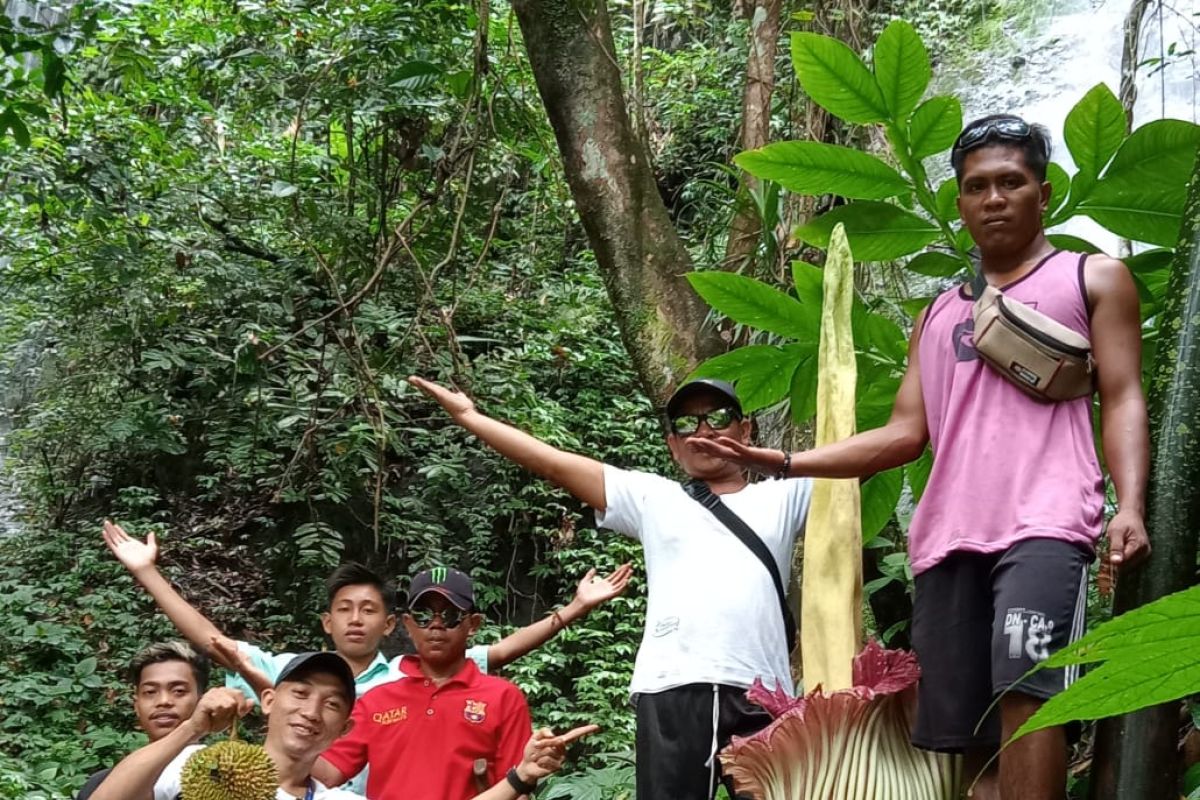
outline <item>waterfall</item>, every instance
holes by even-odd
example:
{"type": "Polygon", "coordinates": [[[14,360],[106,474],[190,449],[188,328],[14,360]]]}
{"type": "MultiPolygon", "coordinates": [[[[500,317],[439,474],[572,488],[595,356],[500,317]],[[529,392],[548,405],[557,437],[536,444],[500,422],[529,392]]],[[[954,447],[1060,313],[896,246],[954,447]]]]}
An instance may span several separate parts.
{"type": "MultiPolygon", "coordinates": [[[[935,91],[955,94],[963,102],[964,122],[993,113],[1014,113],[1047,126],[1055,142],[1053,158],[1071,173],[1075,167],[1061,135],[1068,111],[1096,84],[1104,81],[1116,95],[1119,91],[1125,20],[1131,0],[1060,0],[1050,3],[1023,6],[1026,16],[987,28],[984,24],[973,38],[980,46],[959,64],[940,66],[935,91]]],[[[1166,67],[1156,71],[1156,65],[1142,65],[1136,72],[1137,100],[1134,106],[1134,127],[1165,117],[1197,121],[1197,54],[1167,59],[1166,67]]],[[[1200,0],[1177,0],[1172,4],[1151,2],[1142,23],[1138,62],[1158,57],[1174,44],[1177,52],[1197,51],[1200,0]]],[[[1118,255],[1118,238],[1087,218],[1076,217],[1054,231],[1082,237],[1109,254],[1118,255]]],[[[943,177],[949,175],[949,165],[938,165],[943,177]]]]}

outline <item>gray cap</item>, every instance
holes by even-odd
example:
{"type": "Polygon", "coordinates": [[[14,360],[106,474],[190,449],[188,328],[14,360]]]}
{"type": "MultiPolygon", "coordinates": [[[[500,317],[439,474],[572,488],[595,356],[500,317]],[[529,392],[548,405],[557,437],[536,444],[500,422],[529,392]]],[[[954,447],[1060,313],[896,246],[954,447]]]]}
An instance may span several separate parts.
{"type": "Polygon", "coordinates": [[[668,401],[666,407],[667,418],[672,418],[676,416],[680,406],[689,398],[699,395],[712,395],[721,397],[729,401],[736,410],[739,416],[745,416],[733,385],[725,381],[708,378],[700,378],[685,383],[676,390],[668,401]]]}
{"type": "Polygon", "coordinates": [[[327,652],[308,652],[297,655],[287,663],[279,674],[275,682],[276,687],[289,680],[299,680],[308,675],[315,673],[323,673],[331,675],[338,679],[345,691],[348,702],[352,708],[356,698],[356,683],[349,664],[337,653],[327,652]]]}

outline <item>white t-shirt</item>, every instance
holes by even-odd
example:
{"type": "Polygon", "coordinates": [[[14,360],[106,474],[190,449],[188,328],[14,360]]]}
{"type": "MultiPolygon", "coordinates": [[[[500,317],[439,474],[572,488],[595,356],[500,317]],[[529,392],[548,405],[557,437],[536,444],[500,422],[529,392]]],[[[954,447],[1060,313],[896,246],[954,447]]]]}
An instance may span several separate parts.
{"type": "MultiPolygon", "coordinates": [[[[648,473],[604,466],[606,512],[597,515],[597,525],[632,536],[643,543],[647,573],[648,601],[645,628],[631,684],[631,693],[652,693],[691,683],[715,683],[748,688],[758,676],[769,689],[779,684],[789,693],[793,692],[784,626],[773,581],[763,563],[713,515],[687,494],[678,482],[648,473]]],[[[794,544],[804,526],[811,494],[811,479],[755,482],[735,493],[721,495],[721,500],[761,538],[775,558],[786,586],[794,544]]]]}
{"type": "MultiPolygon", "coordinates": [[[[165,767],[154,787],[154,800],[178,800],[182,792],[181,779],[182,771],[189,757],[198,750],[203,749],[204,745],[189,745],[165,767]]],[[[343,789],[327,787],[312,778],[314,789],[313,800],[364,800],[363,796],[343,789]]],[[[303,796],[298,798],[277,787],[275,800],[304,800],[303,796]]]]}

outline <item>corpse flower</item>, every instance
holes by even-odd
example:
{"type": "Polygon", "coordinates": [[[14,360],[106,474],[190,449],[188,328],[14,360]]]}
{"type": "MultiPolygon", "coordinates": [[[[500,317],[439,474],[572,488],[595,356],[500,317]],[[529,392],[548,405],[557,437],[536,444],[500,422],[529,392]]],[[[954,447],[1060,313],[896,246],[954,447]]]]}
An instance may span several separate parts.
{"type": "Polygon", "coordinates": [[[819,688],[802,697],[793,698],[777,688],[770,692],[757,680],[747,696],[772,714],[773,722],[754,736],[737,738],[719,755],[725,772],[732,777],[738,792],[762,800],[950,800],[957,797],[960,778],[959,758],[914,749],[909,740],[913,690],[920,673],[914,656],[906,651],[885,650],[872,640],[853,661],[853,688],[827,693],[819,688]]]}
{"type": "MultiPolygon", "coordinates": [[[[856,656],[861,640],[861,505],[857,480],[816,480],[814,484],[805,535],[802,596],[801,652],[806,683],[816,688],[797,700],[778,689],[769,693],[758,680],[747,695],[775,718],[765,730],[746,739],[737,738],[719,755],[725,772],[732,776],[736,790],[760,800],[951,800],[958,795],[959,758],[916,750],[909,739],[913,691],[920,672],[912,653],[885,650],[873,641],[856,656]]],[[[855,433],[856,362],[851,321],[854,261],[841,224],[833,229],[823,276],[823,298],[818,359],[817,446],[843,439],[855,433]]]]}

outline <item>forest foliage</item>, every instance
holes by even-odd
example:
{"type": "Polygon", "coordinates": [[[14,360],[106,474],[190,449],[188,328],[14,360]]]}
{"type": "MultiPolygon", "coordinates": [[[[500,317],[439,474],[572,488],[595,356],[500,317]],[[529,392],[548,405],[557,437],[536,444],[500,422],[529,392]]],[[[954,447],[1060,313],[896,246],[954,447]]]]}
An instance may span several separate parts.
{"type": "MultiPolygon", "coordinates": [[[[173,632],[100,544],[99,521],[112,516],[136,533],[159,532],[165,573],[228,632],[278,647],[316,647],[322,576],[340,560],[360,559],[400,579],[429,564],[452,563],[475,575],[491,639],[563,602],[588,567],[606,568],[638,555],[633,543],[596,532],[576,501],[478,446],[403,383],[414,372],[456,382],[490,411],[552,443],[627,466],[670,472],[659,423],[614,329],[613,312],[576,215],[515,22],[505,3],[247,0],[230,9],[214,2],[73,3],[54,30],[0,26],[0,48],[14,58],[0,74],[0,298],[0,394],[16,429],[9,438],[12,469],[28,508],[24,531],[0,547],[0,797],[59,797],[136,745],[122,668],[138,647],[173,632]]],[[[856,106],[826,105],[847,123],[884,125],[892,150],[881,156],[826,143],[784,142],[738,157],[738,165],[769,181],[755,200],[769,231],[747,276],[719,270],[728,218],[739,194],[729,166],[736,152],[747,26],[728,6],[656,2],[636,64],[655,99],[643,112],[660,193],[698,268],[692,285],[751,342],[706,367],[737,381],[748,407],[802,426],[814,413],[815,314],[820,302],[819,247],[839,220],[862,261],[898,259],[934,243],[938,248],[907,263],[932,291],[961,272],[967,244],[953,225],[952,189],[929,183],[921,160],[944,152],[961,117],[953,98],[921,99],[929,77],[907,32],[891,26],[872,64],[810,32],[812,17],[796,9],[792,58],[778,73],[799,77],[775,108],[780,137],[799,138],[802,110],[827,98],[806,71],[826,48],[861,81],[894,71],[856,106]],[[769,235],[795,217],[787,195],[834,193],[853,200],[802,227],[802,242],[769,235]],[[905,221],[904,245],[871,231],[896,218],[905,221]]],[[[577,755],[593,772],[566,776],[550,796],[610,795],[627,787],[633,720],[625,697],[644,606],[639,586],[504,672],[527,692],[537,722],[558,726],[600,721],[606,730],[577,755]]],[[[854,320],[860,354],[859,428],[885,418],[903,362],[906,327],[927,298],[903,291],[860,293],[854,320]]],[[[1081,165],[1056,199],[1055,215],[1095,212],[1134,137],[1113,139],[1111,97],[1098,88],[1076,108],[1102,143],[1081,165]]],[[[928,459],[869,481],[863,519],[888,573],[867,590],[906,581],[899,517],[928,470],[928,459]]],[[[1152,342],[1154,304],[1162,295],[1164,261],[1148,256],[1138,274],[1152,342]]],[[[612,3],[622,49],[634,34],[630,7],[612,3]]]]}

